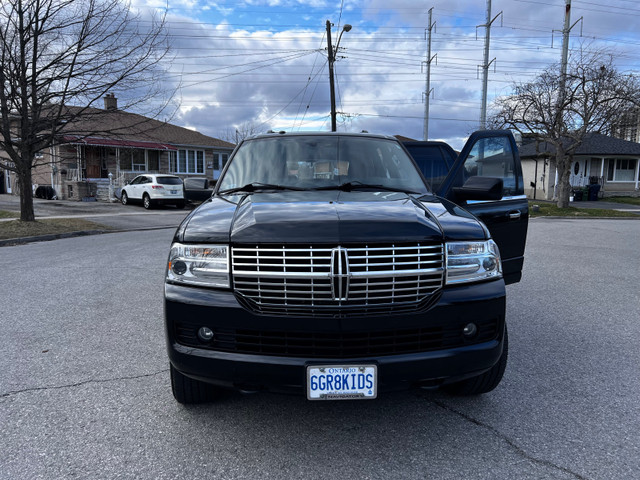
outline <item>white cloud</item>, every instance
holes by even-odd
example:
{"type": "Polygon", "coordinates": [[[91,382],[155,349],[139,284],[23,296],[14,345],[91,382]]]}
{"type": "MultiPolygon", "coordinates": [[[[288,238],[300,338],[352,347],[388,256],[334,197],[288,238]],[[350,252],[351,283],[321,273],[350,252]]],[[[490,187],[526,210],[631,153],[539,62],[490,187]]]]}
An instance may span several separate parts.
{"type": "MultiPolygon", "coordinates": [[[[232,126],[252,122],[265,128],[291,129],[328,128],[329,94],[324,23],[329,18],[337,25],[340,14],[335,4],[321,1],[283,0],[254,0],[237,3],[183,0],[171,3],[169,22],[175,57],[166,80],[169,85],[181,83],[182,108],[178,120],[212,136],[232,126]]],[[[346,1],[340,22],[353,24],[353,29],[342,36],[340,58],[336,63],[338,103],[340,129],[356,131],[364,130],[422,138],[425,82],[422,63],[426,58],[425,32],[428,6],[417,6],[413,0],[386,1],[372,0],[367,2],[346,1]]],[[[484,29],[475,27],[485,22],[484,2],[467,0],[447,1],[434,1],[432,53],[438,55],[431,68],[431,86],[435,93],[430,102],[429,136],[456,142],[478,127],[481,91],[478,66],[482,63],[484,29]]],[[[496,58],[489,75],[489,97],[509,93],[512,81],[532,79],[542,68],[560,59],[560,39],[557,32],[551,49],[551,30],[562,28],[564,5],[548,5],[526,1],[493,1],[492,17],[503,10],[503,27],[497,19],[492,28],[490,59],[496,58]]],[[[623,51],[619,56],[621,68],[635,68],[635,51],[639,42],[635,22],[639,17],[599,11],[595,4],[574,3],[574,21],[584,14],[584,31],[596,45],[615,45],[623,51]]],[[[579,47],[579,24],[572,33],[572,46],[579,47]]],[[[137,1],[154,7],[154,0],[137,1]]],[[[338,35],[336,26],[333,32],[334,45],[338,35]]]]}

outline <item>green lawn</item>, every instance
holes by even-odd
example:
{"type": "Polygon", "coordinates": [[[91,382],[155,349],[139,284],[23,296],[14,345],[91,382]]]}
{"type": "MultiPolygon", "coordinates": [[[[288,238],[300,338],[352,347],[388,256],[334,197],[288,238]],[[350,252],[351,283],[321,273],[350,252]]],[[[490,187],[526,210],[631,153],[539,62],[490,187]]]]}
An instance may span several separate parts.
{"type": "Polygon", "coordinates": [[[0,210],[0,218],[15,218],[19,217],[19,214],[15,212],[0,210]]]}
{"type": "Polygon", "coordinates": [[[538,217],[553,216],[574,218],[577,217],[638,217],[638,215],[628,212],[622,212],[614,210],[600,209],[588,209],[572,207],[564,208],[558,208],[555,203],[551,203],[536,201],[530,201],[529,204],[531,217],[538,217]],[[539,207],[539,211],[534,213],[532,206],[537,204],[539,207]]]}
{"type": "Polygon", "coordinates": [[[608,197],[602,200],[607,201],[608,201],[627,204],[636,205],[640,206],[640,197],[608,197]]]}
{"type": "Polygon", "coordinates": [[[81,219],[45,219],[32,222],[24,222],[20,220],[4,221],[0,221],[0,239],[4,240],[16,238],[65,233],[89,230],[108,230],[111,228],[99,224],[81,219]]]}

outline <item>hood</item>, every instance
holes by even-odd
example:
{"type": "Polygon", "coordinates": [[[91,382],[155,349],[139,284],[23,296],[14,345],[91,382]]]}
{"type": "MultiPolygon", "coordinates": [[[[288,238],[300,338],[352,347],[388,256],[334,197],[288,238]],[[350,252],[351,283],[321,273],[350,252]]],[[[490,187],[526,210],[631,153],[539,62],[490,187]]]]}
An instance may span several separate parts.
{"type": "Polygon", "coordinates": [[[475,218],[462,209],[457,213],[434,197],[428,197],[428,201],[418,201],[403,193],[387,192],[345,192],[333,191],[308,192],[291,191],[215,197],[194,211],[183,223],[177,233],[178,240],[189,243],[277,244],[306,243],[322,244],[438,242],[451,238],[450,229],[455,239],[461,235],[468,239],[485,237],[484,228],[475,218]]]}

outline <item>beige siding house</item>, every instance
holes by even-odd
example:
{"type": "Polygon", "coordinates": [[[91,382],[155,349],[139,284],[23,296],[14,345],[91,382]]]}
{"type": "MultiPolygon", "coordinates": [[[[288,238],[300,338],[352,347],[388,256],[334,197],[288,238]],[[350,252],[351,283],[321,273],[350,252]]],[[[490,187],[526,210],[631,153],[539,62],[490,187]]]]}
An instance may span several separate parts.
{"type": "MultiPolygon", "coordinates": [[[[570,182],[576,190],[590,185],[599,185],[599,197],[624,196],[640,196],[640,143],[620,139],[600,134],[592,133],[587,136],[581,146],[577,149],[573,159],[570,182]]],[[[559,180],[555,162],[555,147],[545,142],[533,142],[522,144],[519,149],[521,157],[526,196],[533,199],[556,200],[556,189],[559,180]]]]}

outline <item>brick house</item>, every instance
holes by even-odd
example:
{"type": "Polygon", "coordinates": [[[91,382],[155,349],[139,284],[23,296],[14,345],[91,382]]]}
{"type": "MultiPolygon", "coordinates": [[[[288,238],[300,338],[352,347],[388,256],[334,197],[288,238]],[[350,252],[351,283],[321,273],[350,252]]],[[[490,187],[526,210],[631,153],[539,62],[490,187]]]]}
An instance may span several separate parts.
{"type": "MultiPolygon", "coordinates": [[[[60,199],[79,200],[108,200],[110,181],[116,190],[141,173],[172,173],[184,178],[191,176],[206,177],[216,181],[235,145],[222,140],[204,135],[199,132],[117,109],[117,100],[111,93],[104,98],[105,109],[91,109],[91,114],[65,129],[70,133],[63,135],[59,144],[39,153],[38,165],[33,172],[33,184],[52,186],[60,199]],[[92,132],[85,135],[76,132],[92,132]]],[[[5,192],[16,194],[18,190],[13,173],[5,171],[5,192]]]]}

